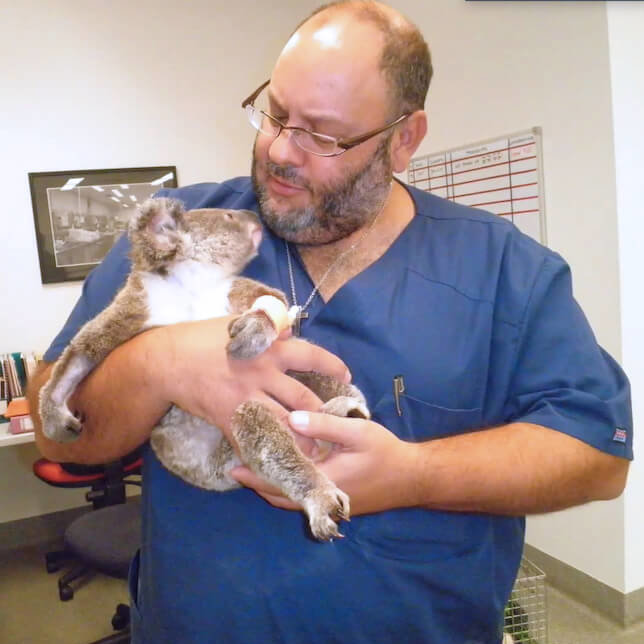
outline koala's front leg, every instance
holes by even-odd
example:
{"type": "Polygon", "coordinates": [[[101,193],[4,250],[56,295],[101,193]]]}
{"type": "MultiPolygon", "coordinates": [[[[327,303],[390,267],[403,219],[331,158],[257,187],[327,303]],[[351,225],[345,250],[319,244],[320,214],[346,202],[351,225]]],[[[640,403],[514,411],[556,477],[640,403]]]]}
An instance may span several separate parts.
{"type": "Polygon", "coordinates": [[[283,302],[285,306],[288,306],[288,300],[282,291],[268,286],[258,281],[243,277],[238,277],[234,281],[228,296],[230,311],[234,313],[242,313],[248,310],[259,297],[267,295],[272,296],[283,302]]]}
{"type": "Polygon", "coordinates": [[[278,335],[277,329],[267,315],[261,311],[250,311],[231,321],[228,330],[231,339],[227,346],[227,351],[230,356],[236,359],[250,359],[262,354],[265,350],[269,348],[278,335]]]}
{"type": "Polygon", "coordinates": [[[285,316],[288,303],[284,294],[280,291],[245,277],[239,277],[234,281],[228,296],[228,300],[230,311],[242,314],[230,323],[228,330],[231,339],[227,348],[228,353],[231,357],[243,360],[254,358],[268,349],[281,332],[284,325],[276,324],[275,315],[271,315],[271,310],[254,310],[253,305],[260,299],[274,300],[273,307],[282,308],[285,316]]]}
{"type": "Polygon", "coordinates": [[[301,505],[308,517],[311,531],[317,539],[324,540],[342,536],[338,530],[337,521],[350,518],[349,498],[298,449],[291,434],[265,406],[258,402],[250,401],[238,406],[232,420],[232,431],[242,462],[264,479],[279,488],[288,498],[301,505]]]}
{"type": "Polygon", "coordinates": [[[51,376],[47,382],[41,389],[39,395],[39,413],[41,418],[43,432],[48,438],[61,443],[70,442],[77,439],[82,429],[82,421],[71,413],[67,405],[67,400],[78,384],[96,365],[87,356],[78,352],[70,345],[65,350],[54,366],[51,376]]]}
{"type": "Polygon", "coordinates": [[[82,419],[77,418],[68,408],[67,401],[83,378],[117,346],[123,343],[141,330],[147,317],[145,304],[131,287],[128,281],[113,303],[96,317],[85,324],[79,331],[54,365],[50,378],[40,391],[39,398],[39,411],[45,436],[58,442],[70,442],[76,440],[82,430],[82,419]]]}
{"type": "Polygon", "coordinates": [[[289,327],[292,321],[288,318],[286,297],[281,291],[269,287],[259,282],[245,278],[237,278],[234,283],[229,294],[229,306],[231,311],[241,313],[240,317],[233,320],[229,326],[229,333],[231,340],[227,347],[227,351],[230,356],[237,359],[249,359],[257,356],[264,352],[280,334],[283,329],[289,327]]]}

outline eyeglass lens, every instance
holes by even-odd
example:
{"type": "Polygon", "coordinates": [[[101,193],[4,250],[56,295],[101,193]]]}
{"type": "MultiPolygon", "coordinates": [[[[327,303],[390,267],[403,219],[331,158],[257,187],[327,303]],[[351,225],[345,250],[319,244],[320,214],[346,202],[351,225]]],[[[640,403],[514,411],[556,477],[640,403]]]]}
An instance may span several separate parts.
{"type": "Polygon", "coordinates": [[[288,127],[291,136],[296,144],[303,150],[320,155],[332,155],[337,153],[339,149],[335,138],[315,133],[303,128],[284,126],[284,121],[289,117],[271,113],[266,91],[262,91],[255,101],[253,106],[248,105],[246,108],[251,125],[264,134],[275,137],[279,135],[283,127],[288,127]]]}

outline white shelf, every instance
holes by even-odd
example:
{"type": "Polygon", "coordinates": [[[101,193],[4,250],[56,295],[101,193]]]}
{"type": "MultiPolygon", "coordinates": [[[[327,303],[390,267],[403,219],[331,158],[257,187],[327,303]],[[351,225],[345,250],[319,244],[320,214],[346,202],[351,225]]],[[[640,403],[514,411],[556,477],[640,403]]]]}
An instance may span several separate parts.
{"type": "Polygon", "coordinates": [[[34,432],[31,432],[19,434],[13,434],[9,433],[9,423],[0,423],[0,448],[3,447],[27,443],[36,441],[35,440],[34,432]]]}

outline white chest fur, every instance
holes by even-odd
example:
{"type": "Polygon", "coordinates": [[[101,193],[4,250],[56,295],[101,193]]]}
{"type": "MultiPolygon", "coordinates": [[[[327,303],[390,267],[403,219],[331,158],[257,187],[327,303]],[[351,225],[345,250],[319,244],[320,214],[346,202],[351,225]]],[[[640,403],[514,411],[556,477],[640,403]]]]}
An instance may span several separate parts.
{"type": "Polygon", "coordinates": [[[147,293],[149,312],[148,327],[166,325],[184,321],[192,321],[223,316],[229,314],[228,295],[232,284],[233,278],[223,273],[218,266],[206,265],[190,260],[172,266],[171,271],[167,276],[149,274],[143,275],[143,284],[147,293]]]}

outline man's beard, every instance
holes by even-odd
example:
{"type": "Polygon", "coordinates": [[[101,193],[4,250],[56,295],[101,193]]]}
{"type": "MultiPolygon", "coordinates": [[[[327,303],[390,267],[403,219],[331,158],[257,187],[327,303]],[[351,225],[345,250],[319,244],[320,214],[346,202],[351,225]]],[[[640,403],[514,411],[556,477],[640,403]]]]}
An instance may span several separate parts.
{"type": "Polygon", "coordinates": [[[257,176],[257,162],[253,148],[252,181],[259,202],[261,219],[277,236],[295,243],[317,245],[339,240],[358,230],[371,221],[380,211],[389,192],[392,175],[392,168],[389,153],[390,135],[382,141],[372,156],[361,169],[335,183],[323,184],[315,188],[307,181],[298,177],[297,169],[289,165],[279,165],[269,160],[266,164],[266,173],[285,180],[292,184],[308,189],[313,198],[310,205],[281,212],[270,207],[270,197],[266,186],[259,183],[257,176]]]}

